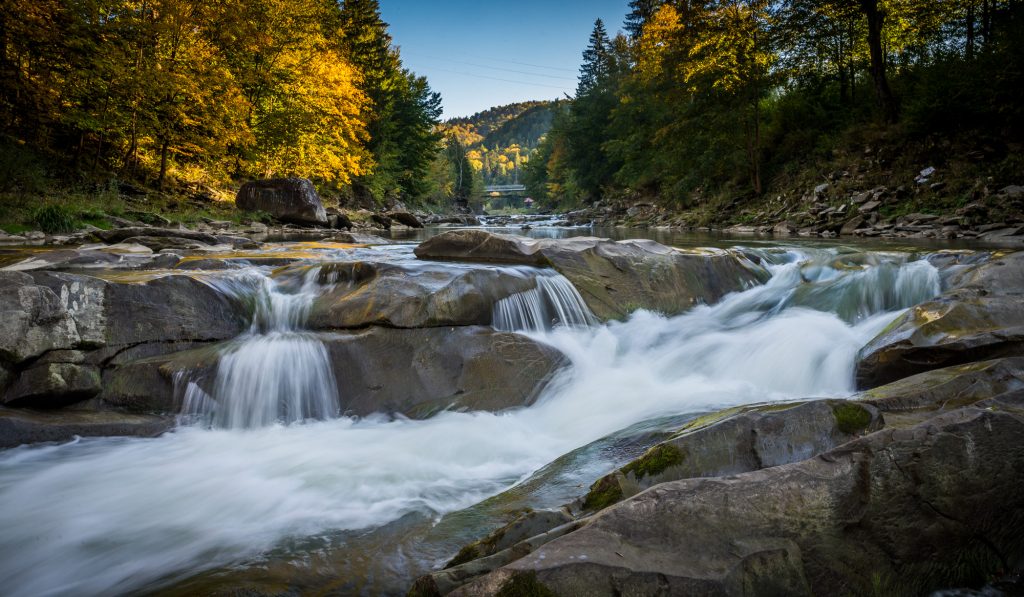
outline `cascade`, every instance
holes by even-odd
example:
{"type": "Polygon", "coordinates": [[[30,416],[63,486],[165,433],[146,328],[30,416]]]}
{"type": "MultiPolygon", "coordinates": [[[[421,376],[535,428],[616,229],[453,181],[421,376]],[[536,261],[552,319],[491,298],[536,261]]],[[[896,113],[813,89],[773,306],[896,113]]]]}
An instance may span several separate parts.
{"type": "Polygon", "coordinates": [[[562,275],[545,271],[536,278],[536,288],[511,295],[496,302],[493,309],[492,324],[496,329],[504,331],[523,331],[538,332],[547,331],[559,326],[574,328],[593,326],[597,321],[576,288],[562,275]]]}

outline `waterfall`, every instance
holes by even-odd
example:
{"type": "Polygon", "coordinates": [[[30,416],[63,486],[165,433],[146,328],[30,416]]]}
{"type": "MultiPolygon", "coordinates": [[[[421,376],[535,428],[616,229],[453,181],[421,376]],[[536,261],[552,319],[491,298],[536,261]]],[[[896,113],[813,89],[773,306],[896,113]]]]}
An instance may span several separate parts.
{"type": "Polygon", "coordinates": [[[598,322],[575,287],[561,274],[546,272],[537,276],[536,288],[513,294],[496,302],[492,314],[492,324],[495,329],[506,331],[530,331],[534,332],[547,331],[557,327],[584,328],[598,322]]]}
{"type": "Polygon", "coordinates": [[[261,274],[208,281],[221,291],[251,304],[253,310],[251,330],[228,345],[221,353],[211,396],[194,382],[185,383],[182,413],[185,419],[221,428],[255,428],[276,424],[329,419],[339,416],[338,389],[327,349],[316,335],[303,330],[312,304],[320,289],[317,279],[319,268],[312,268],[297,279],[278,281],[261,274]]]}
{"type": "MultiPolygon", "coordinates": [[[[255,272],[220,282],[254,306],[253,329],[227,348],[214,380],[181,379],[189,408],[215,427],[187,426],[154,439],[90,438],[71,444],[17,448],[0,452],[0,571],[4,596],[146,594],[205,570],[254,562],[272,568],[283,550],[308,563],[320,549],[342,550],[337,560],[366,561],[353,583],[366,583],[366,593],[392,593],[379,585],[418,555],[402,549],[396,530],[409,537],[419,531],[385,526],[395,521],[433,520],[497,494],[580,447],[642,422],[765,401],[852,394],[857,351],[912,302],[938,294],[935,267],[899,254],[845,254],[833,249],[758,249],[772,276],[768,282],[672,317],[640,311],[625,321],[586,327],[559,326],[538,334],[571,360],[532,406],[500,413],[447,411],[424,421],[382,417],[330,418],[337,405],[315,401],[336,394],[333,377],[298,382],[313,371],[329,372],[322,344],[301,327],[317,288],[301,277],[273,280],[255,272]],[[372,559],[336,543],[325,549],[332,532],[353,529],[372,542],[372,559]],[[313,424],[232,429],[307,418],[329,418],[313,424]]],[[[551,291],[568,283],[555,275],[541,275],[533,300],[513,296],[502,302],[509,329],[589,320],[574,290],[560,315],[551,291]]],[[[563,475],[581,490],[609,467],[575,455],[563,475]]]]}

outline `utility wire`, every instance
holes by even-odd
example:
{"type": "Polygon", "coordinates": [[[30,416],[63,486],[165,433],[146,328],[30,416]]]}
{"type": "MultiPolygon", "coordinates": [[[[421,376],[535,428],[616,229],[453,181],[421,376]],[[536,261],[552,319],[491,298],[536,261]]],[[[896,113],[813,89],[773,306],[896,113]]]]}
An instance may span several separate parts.
{"type": "Polygon", "coordinates": [[[543,87],[562,90],[564,91],[566,87],[541,83],[527,82],[476,74],[450,70],[441,68],[432,68],[431,70],[475,78],[492,80],[537,87],[543,87]]]}
{"type": "MultiPolygon", "coordinates": [[[[488,61],[523,66],[570,73],[577,73],[578,69],[574,68],[556,67],[535,64],[503,59],[494,59],[478,57],[478,59],[488,61]]],[[[469,65],[480,66],[478,65],[454,59],[427,55],[423,54],[419,54],[421,57],[430,59],[469,65]]],[[[488,68],[497,68],[495,67],[485,66],[488,68]]]]}
{"type": "MultiPolygon", "coordinates": [[[[497,71],[501,71],[532,76],[567,81],[575,81],[577,77],[570,77],[558,75],[552,75],[498,67],[469,62],[429,58],[429,57],[420,55],[419,59],[435,60],[472,66],[497,71]]],[[[415,56],[412,58],[415,60],[415,56]]]]}

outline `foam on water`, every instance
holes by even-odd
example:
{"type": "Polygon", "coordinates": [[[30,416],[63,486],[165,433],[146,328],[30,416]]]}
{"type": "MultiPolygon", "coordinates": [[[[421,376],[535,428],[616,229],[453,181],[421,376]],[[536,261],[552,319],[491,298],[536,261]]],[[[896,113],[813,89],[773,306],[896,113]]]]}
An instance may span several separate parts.
{"type": "MultiPolygon", "coordinates": [[[[586,328],[562,326],[532,335],[563,350],[574,365],[556,377],[533,407],[501,413],[443,413],[426,421],[345,418],[295,425],[245,423],[246,429],[186,427],[156,439],[94,439],[59,446],[21,447],[0,453],[0,581],[6,595],[106,594],[136,590],[259,555],[290,538],[314,536],[336,529],[361,529],[379,526],[414,511],[435,515],[464,508],[519,481],[558,456],[635,423],[659,416],[705,411],[744,403],[852,393],[855,353],[902,309],[939,291],[933,266],[896,255],[877,255],[859,264],[836,265],[836,253],[825,251],[772,251],[762,253],[774,275],[767,283],[673,318],[639,312],[626,322],[586,328]],[[877,273],[879,267],[891,267],[895,275],[877,273]]],[[[223,400],[222,391],[259,401],[276,392],[287,395],[293,389],[259,381],[272,358],[296,366],[284,353],[299,349],[281,344],[281,354],[265,354],[287,332],[268,321],[257,325],[233,356],[232,375],[219,380],[212,398],[194,394],[194,401],[223,400]]],[[[521,328],[537,329],[547,316],[521,321],[521,328]]],[[[296,360],[316,360],[307,352],[296,360]]]]}

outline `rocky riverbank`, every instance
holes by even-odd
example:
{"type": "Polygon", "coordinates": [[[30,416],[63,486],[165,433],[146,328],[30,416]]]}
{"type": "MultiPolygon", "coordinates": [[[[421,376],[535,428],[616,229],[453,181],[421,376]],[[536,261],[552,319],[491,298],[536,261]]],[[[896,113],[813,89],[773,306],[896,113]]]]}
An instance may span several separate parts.
{"type": "Polygon", "coordinates": [[[460,550],[444,569],[417,580],[409,595],[490,595],[521,589],[544,595],[691,594],[927,594],[938,589],[994,583],[992,590],[1019,591],[1024,559],[1021,476],[1024,472],[1024,350],[1019,340],[1024,253],[1011,253],[977,264],[949,268],[944,295],[907,311],[860,351],[857,377],[864,391],[850,400],[817,400],[730,409],[692,421],[630,463],[598,480],[577,500],[557,510],[531,512],[460,550]]]}

